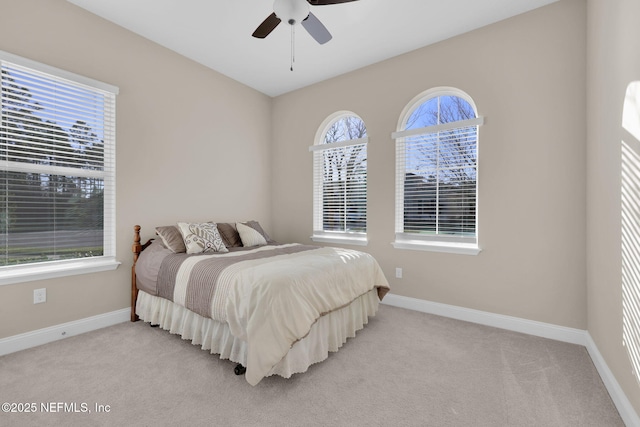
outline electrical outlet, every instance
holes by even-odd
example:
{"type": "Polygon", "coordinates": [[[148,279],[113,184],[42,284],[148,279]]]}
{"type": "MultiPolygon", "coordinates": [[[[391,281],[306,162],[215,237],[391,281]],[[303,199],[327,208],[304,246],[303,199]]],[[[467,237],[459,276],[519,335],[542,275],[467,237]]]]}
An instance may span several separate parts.
{"type": "Polygon", "coordinates": [[[43,288],[39,289],[35,289],[33,293],[33,303],[36,304],[42,303],[46,302],[46,288],[43,288]]]}
{"type": "Polygon", "coordinates": [[[396,277],[397,278],[401,279],[403,274],[402,268],[399,268],[399,267],[395,269],[395,273],[396,277]]]}

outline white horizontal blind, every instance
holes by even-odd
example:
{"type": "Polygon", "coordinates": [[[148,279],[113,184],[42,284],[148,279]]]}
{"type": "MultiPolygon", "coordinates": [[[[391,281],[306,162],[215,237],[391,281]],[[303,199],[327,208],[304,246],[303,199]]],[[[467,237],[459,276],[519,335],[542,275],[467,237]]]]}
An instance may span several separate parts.
{"type": "MultiPolygon", "coordinates": [[[[65,77],[74,75],[60,71],[63,77],[2,59],[0,54],[1,83],[0,148],[0,266],[18,265],[39,262],[95,257],[113,257],[115,252],[115,92],[73,81],[65,77]]],[[[49,71],[54,69],[42,66],[49,71]]]]}
{"type": "Polygon", "coordinates": [[[366,137],[351,141],[317,145],[310,148],[314,153],[314,203],[316,214],[314,220],[314,235],[341,234],[361,234],[366,233],[367,199],[367,148],[366,137]]]}
{"type": "Polygon", "coordinates": [[[476,243],[477,167],[477,132],[481,119],[466,120],[427,127],[421,129],[395,133],[393,137],[397,137],[396,148],[396,233],[398,239],[470,243],[476,243]]]}

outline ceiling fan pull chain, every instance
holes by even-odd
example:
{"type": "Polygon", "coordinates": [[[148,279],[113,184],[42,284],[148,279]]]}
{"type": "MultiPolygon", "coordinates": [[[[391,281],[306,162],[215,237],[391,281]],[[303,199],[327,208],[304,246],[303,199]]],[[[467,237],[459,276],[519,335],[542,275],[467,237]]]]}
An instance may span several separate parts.
{"type": "Polygon", "coordinates": [[[295,60],[294,51],[295,53],[295,42],[294,44],[295,36],[295,25],[290,25],[291,27],[291,62],[290,71],[293,71],[293,64],[295,60]]]}

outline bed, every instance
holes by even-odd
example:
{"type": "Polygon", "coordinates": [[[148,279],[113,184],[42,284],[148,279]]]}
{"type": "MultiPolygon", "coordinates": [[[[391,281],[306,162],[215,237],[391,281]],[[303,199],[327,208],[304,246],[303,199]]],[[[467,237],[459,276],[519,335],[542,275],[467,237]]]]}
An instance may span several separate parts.
{"type": "Polygon", "coordinates": [[[257,385],[265,376],[278,375],[287,378],[296,373],[305,372],[312,364],[320,362],[336,351],[375,315],[380,301],[389,290],[388,282],[375,259],[367,253],[346,249],[297,244],[283,244],[273,241],[255,220],[243,223],[180,223],[170,226],[156,227],[156,237],[141,245],[140,226],[134,226],[131,321],[142,320],[178,335],[205,350],[236,363],[236,374],[244,374],[248,384],[257,385]]]}

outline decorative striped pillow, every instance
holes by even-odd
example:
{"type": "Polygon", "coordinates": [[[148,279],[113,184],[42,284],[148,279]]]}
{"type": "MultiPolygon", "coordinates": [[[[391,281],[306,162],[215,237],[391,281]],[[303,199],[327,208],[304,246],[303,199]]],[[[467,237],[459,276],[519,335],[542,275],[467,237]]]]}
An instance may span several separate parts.
{"type": "Polygon", "coordinates": [[[267,242],[263,235],[253,228],[244,224],[240,223],[236,223],[236,227],[242,241],[243,247],[249,247],[266,245],[267,242]]]}

